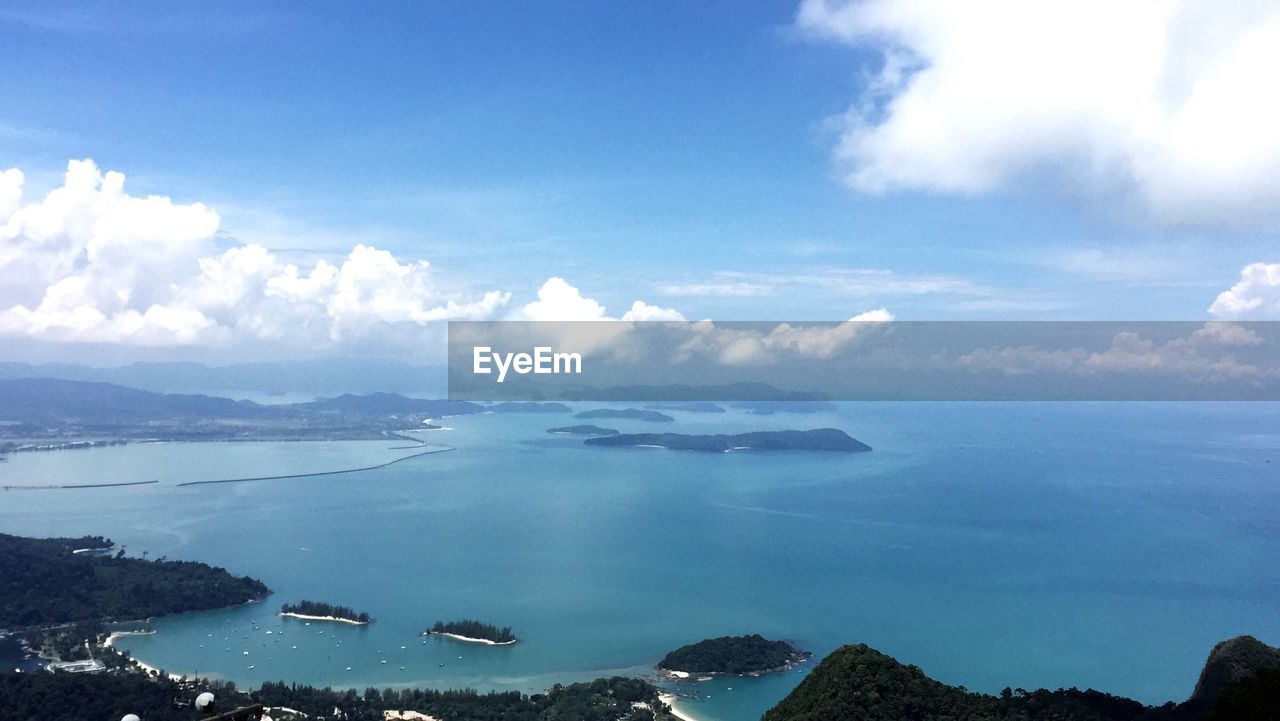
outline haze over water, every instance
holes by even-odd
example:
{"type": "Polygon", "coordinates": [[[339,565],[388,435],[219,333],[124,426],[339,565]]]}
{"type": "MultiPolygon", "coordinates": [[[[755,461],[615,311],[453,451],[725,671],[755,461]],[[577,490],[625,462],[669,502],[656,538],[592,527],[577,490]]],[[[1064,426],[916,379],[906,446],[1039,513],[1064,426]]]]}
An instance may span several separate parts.
{"type": "MultiPolygon", "coordinates": [[[[141,659],[172,671],[213,675],[251,686],[272,679],[344,687],[419,685],[529,690],[616,673],[643,675],[670,649],[705,637],[756,632],[793,641],[819,658],[843,643],[865,642],[944,681],[990,692],[1011,687],[1093,687],[1155,703],[1186,698],[1213,643],[1246,632],[1274,644],[1280,636],[1280,407],[1275,404],[902,404],[845,404],[837,414],[766,416],[676,413],[677,423],[597,422],[621,430],[701,433],[834,426],[875,447],[874,453],[695,453],[583,447],[581,437],[547,435],[544,429],[571,423],[565,414],[489,415],[445,419],[451,430],[422,432],[424,439],[458,449],[356,474],[176,488],[176,482],[360,467],[411,453],[398,442],[160,444],[10,456],[0,467],[0,485],[150,480],[156,485],[123,488],[0,492],[0,531],[33,536],[108,535],[134,554],[200,560],[263,579],[276,593],[263,604],[160,619],[154,636],[122,639],[141,659]],[[485,648],[417,635],[433,621],[467,617],[513,627],[522,642],[512,648],[485,648]],[[367,628],[279,619],[279,604],[305,598],[353,606],[377,619],[367,628]]],[[[723,721],[755,719],[803,677],[794,672],[757,679],[734,678],[681,686],[706,698],[684,706],[699,717],[723,721]]]]}

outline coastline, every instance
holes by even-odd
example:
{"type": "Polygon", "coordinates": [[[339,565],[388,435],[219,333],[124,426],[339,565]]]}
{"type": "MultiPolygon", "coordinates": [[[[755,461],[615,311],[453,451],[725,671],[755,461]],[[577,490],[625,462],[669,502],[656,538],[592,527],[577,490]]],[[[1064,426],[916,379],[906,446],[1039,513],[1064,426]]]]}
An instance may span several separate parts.
{"type": "Polygon", "coordinates": [[[130,653],[114,648],[115,641],[121,637],[154,635],[156,631],[113,631],[103,643],[104,648],[112,649],[119,655],[125,656],[130,662],[149,676],[166,677],[174,681],[182,680],[185,676],[178,674],[166,672],[137,658],[130,653]]]}
{"type": "Polygon", "coordinates": [[[308,615],[291,612],[279,612],[278,616],[298,619],[308,621],[322,621],[344,623],[352,625],[363,626],[369,625],[372,621],[359,621],[331,616],[322,616],[308,615]]]}
{"type": "Polygon", "coordinates": [[[677,704],[679,698],[674,694],[664,692],[659,693],[659,699],[669,707],[672,714],[683,721],[701,721],[698,718],[681,709],[677,704]]]}
{"type": "Polygon", "coordinates": [[[487,639],[476,638],[445,632],[427,631],[422,635],[440,636],[463,642],[495,646],[508,646],[516,644],[519,639],[503,642],[498,642],[487,639]]]}

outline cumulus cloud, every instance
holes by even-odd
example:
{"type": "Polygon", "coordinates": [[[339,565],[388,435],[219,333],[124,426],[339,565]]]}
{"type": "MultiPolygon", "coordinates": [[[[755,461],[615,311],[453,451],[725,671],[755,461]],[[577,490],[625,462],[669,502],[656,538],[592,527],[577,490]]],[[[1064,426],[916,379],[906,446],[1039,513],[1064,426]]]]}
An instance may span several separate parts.
{"type": "Polygon", "coordinates": [[[717,325],[709,320],[690,324],[686,329],[691,337],[679,346],[676,361],[683,362],[695,357],[712,357],[720,364],[730,366],[761,366],[775,363],[783,356],[817,359],[829,358],[877,329],[879,324],[891,322],[894,318],[886,309],[882,308],[852,316],[847,322],[833,324],[799,325],[780,323],[767,330],[733,325],[717,325]]]}
{"type": "Polygon", "coordinates": [[[1251,264],[1242,269],[1240,279],[1229,290],[1220,293],[1208,311],[1217,317],[1236,318],[1244,318],[1248,317],[1280,319],[1280,263],[1259,263],[1251,264]]]}
{"type": "Polygon", "coordinates": [[[40,200],[24,204],[21,171],[0,172],[0,335],[33,337],[41,340],[159,345],[235,344],[267,340],[309,348],[367,339],[385,339],[398,333],[411,340],[426,323],[453,318],[479,319],[495,316],[509,301],[509,293],[491,291],[474,300],[441,291],[425,261],[402,262],[387,251],[359,244],[336,264],[321,260],[305,270],[257,244],[244,244],[220,251],[214,241],[221,220],[216,212],[200,203],[182,204],[162,196],[134,197],[125,192],[123,174],[102,171],[90,160],[70,162],[63,184],[40,200]]]}
{"type": "MultiPolygon", "coordinates": [[[[578,289],[561,277],[552,277],[546,281],[538,291],[536,300],[526,305],[510,317],[514,320],[543,321],[585,321],[618,320],[607,315],[606,307],[594,299],[584,297],[578,289]]],[[[631,307],[620,319],[624,321],[683,321],[684,317],[678,311],[649,304],[637,299],[631,307]]]]}
{"type": "Polygon", "coordinates": [[[838,123],[841,129],[835,155],[849,185],[868,192],[912,189],[972,195],[1004,188],[1026,178],[1052,176],[1083,193],[1101,196],[1121,191],[1158,223],[1280,224],[1280,95],[1267,90],[1280,63],[1280,5],[1263,1],[1221,3],[1204,0],[1117,3],[1104,0],[981,0],[959,3],[946,0],[803,0],[796,25],[812,35],[879,52],[882,61],[863,94],[838,123]]]}
{"type": "Polygon", "coordinates": [[[1049,348],[1027,345],[1012,347],[981,348],[958,356],[955,362],[958,367],[984,371],[995,371],[1010,375],[1035,375],[1046,371],[1084,375],[1124,373],[1176,376],[1204,382],[1245,379],[1253,380],[1275,378],[1279,373],[1272,363],[1259,364],[1238,359],[1233,351],[1262,345],[1263,341],[1253,329],[1212,320],[1188,335],[1158,343],[1133,331],[1117,332],[1106,349],[1091,351],[1081,347],[1049,348]]]}

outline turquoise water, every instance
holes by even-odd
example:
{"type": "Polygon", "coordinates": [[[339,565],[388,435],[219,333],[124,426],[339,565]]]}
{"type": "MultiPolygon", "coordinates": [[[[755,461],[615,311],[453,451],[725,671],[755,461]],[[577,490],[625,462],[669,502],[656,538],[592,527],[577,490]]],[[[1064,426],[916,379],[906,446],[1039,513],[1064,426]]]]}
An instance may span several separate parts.
{"type": "MultiPolygon", "coordinates": [[[[821,416],[679,415],[666,431],[709,432],[838,426],[875,447],[873,454],[693,454],[651,449],[587,449],[579,438],[544,434],[565,415],[455,417],[422,437],[458,449],[355,475],[177,488],[175,481],[357,467],[407,454],[390,443],[162,444],[13,456],[0,467],[0,484],[159,479],[149,487],[0,493],[0,531],[30,535],[105,534],[129,546],[129,552],[202,560],[264,579],[277,595],[260,605],[160,619],[155,636],[124,639],[138,657],[172,671],[216,675],[245,685],[276,679],[350,687],[414,685],[540,690],[548,685],[616,673],[646,674],[668,649],[709,636],[757,632],[794,641],[821,656],[844,642],[866,642],[949,682],[975,688],[1089,686],[1154,702],[1185,698],[1212,643],[1241,632],[1280,642],[1280,406],[1259,404],[858,404],[821,416]],[[484,648],[416,635],[437,618],[474,617],[513,627],[523,642],[511,648],[484,648]],[[368,628],[281,619],[273,615],[281,601],[324,599],[369,611],[378,621],[368,628]]],[[[802,678],[803,671],[755,679],[732,678],[682,686],[703,698],[683,705],[702,719],[732,721],[756,718],[802,678]]],[[[643,422],[609,422],[622,430],[653,430],[643,422]]]]}

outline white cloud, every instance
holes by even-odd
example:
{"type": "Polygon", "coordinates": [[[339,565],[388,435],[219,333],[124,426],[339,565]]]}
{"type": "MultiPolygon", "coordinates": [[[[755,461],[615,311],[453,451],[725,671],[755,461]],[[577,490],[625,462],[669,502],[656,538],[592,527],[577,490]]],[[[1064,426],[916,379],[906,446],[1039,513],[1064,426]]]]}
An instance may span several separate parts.
{"type": "Polygon", "coordinates": [[[811,34],[879,52],[884,61],[861,98],[846,112],[835,154],[850,186],[872,192],[912,189],[973,195],[1008,187],[1030,176],[1051,176],[1085,195],[1129,194],[1149,217],[1164,223],[1277,224],[1280,217],[1280,94],[1270,91],[1280,59],[1280,5],[1264,0],[1224,3],[1202,0],[1115,2],[1108,0],[803,0],[796,25],[811,34]]]}
{"type": "MultiPolygon", "coordinates": [[[[544,321],[586,321],[615,320],[607,315],[606,308],[595,299],[584,297],[578,289],[559,276],[548,279],[538,291],[536,300],[526,305],[511,317],[515,320],[544,321]]],[[[622,317],[622,321],[679,321],[685,319],[678,311],[647,304],[637,299],[622,317]]]]}
{"type": "Polygon", "coordinates": [[[199,203],[181,204],[161,196],[135,197],[125,193],[123,174],[100,171],[92,161],[71,161],[62,185],[37,202],[22,204],[22,174],[15,169],[0,174],[0,335],[30,337],[43,340],[158,345],[236,344],[267,340],[307,349],[347,342],[392,340],[412,344],[428,322],[453,318],[492,318],[508,301],[510,294],[491,290],[476,301],[440,291],[426,261],[402,262],[386,251],[358,244],[337,265],[321,260],[305,271],[256,243],[235,246],[218,254],[214,241],[220,222],[217,212],[199,203]]]}
{"type": "Polygon", "coordinates": [[[1226,291],[1220,293],[1208,311],[1217,317],[1236,318],[1248,317],[1280,319],[1280,263],[1265,263],[1259,262],[1250,264],[1242,269],[1239,281],[1226,291]]]}
{"type": "Polygon", "coordinates": [[[676,360],[681,363],[695,356],[714,357],[720,364],[730,366],[758,366],[776,363],[783,354],[806,358],[828,358],[877,329],[879,324],[892,321],[893,317],[885,308],[857,314],[844,323],[794,326],[788,323],[780,323],[767,330],[729,325],[717,325],[709,320],[689,324],[687,329],[691,337],[680,345],[676,360]]]}

